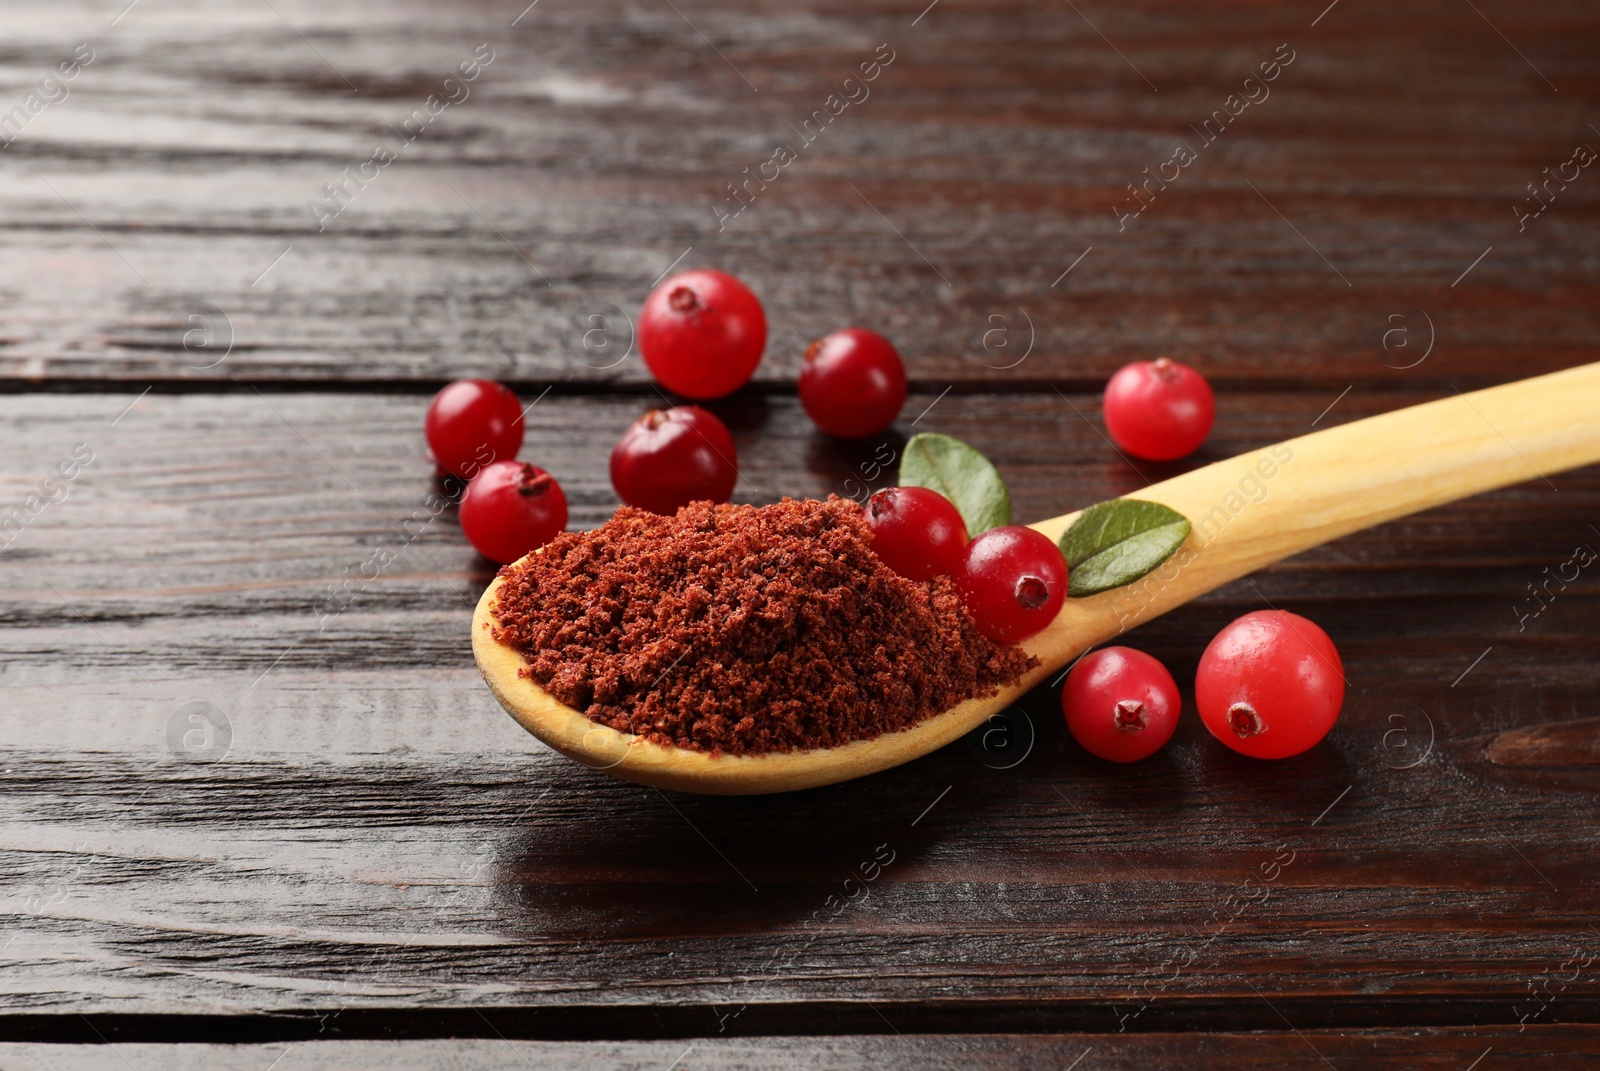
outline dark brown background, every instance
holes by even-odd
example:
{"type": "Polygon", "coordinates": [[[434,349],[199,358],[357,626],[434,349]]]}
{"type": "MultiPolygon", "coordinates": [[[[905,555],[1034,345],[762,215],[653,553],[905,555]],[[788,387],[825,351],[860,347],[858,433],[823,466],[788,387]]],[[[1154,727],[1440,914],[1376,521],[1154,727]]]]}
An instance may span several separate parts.
{"type": "Polygon", "coordinates": [[[1233,757],[1187,716],[1171,747],[1132,770],[1099,764],[1067,739],[1047,689],[1010,726],[1032,749],[985,755],[964,744],[856,784],[743,802],[660,794],[558,759],[503,716],[476,677],[465,638],[470,606],[490,574],[445,513],[407,541],[433,487],[419,428],[429,394],[457,375],[502,377],[533,402],[524,456],[557,473],[584,528],[614,508],[604,462],[614,436],[657,397],[630,343],[628,318],[669,265],[718,266],[747,278],[768,307],[772,343],[755,385],[720,406],[739,439],[742,501],[862,491],[863,465],[923,429],[967,438],[1000,464],[1023,520],[1061,513],[1234,452],[1414,402],[1595,359],[1600,175],[1586,171],[1520,234],[1511,208],[1582,143],[1600,149],[1600,11],[1593,4],[1383,3],[891,3],[539,0],[466,4],[122,1],[0,8],[0,112],[83,42],[96,58],[0,155],[0,516],[18,507],[80,442],[95,460],[0,553],[0,912],[0,1063],[7,1067],[573,1066],[648,1068],[943,1066],[1556,1068],[1600,1054],[1599,716],[1594,695],[1600,589],[1590,571],[1520,630],[1514,607],[1582,542],[1600,548],[1600,470],[1555,475],[1351,537],[1222,590],[1132,636],[1188,682],[1205,641],[1234,615],[1271,603],[1311,616],[1338,641],[1352,683],[1340,727],[1313,753],[1270,766],[1233,757]],[[914,391],[894,435],[846,446],[813,433],[791,388],[805,341],[850,322],[885,330],[907,355],[914,391]],[[1102,441],[1096,393],[1113,368],[1165,352],[1193,360],[1220,390],[1217,431],[1194,459],[1133,469],[1102,441]],[[306,203],[371,151],[482,43],[495,60],[324,232],[306,203]],[[895,61],[724,233],[712,206],[884,42],[895,61]],[[1284,42],[1295,61],[1143,214],[1120,232],[1111,208],[1284,42]],[[319,599],[384,549],[398,556],[341,614],[318,622],[319,599]],[[895,860],[838,918],[804,927],[883,844],[895,860]],[[1294,862],[1263,881],[1282,844],[1294,862]]]}

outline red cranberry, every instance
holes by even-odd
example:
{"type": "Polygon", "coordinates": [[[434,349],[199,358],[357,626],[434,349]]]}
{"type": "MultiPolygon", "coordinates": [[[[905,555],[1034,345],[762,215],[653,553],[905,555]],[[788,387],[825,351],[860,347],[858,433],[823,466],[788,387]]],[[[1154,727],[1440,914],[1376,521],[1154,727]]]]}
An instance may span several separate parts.
{"type": "Polygon", "coordinates": [[[501,564],[509,564],[550,541],[565,528],[568,517],[567,501],[558,483],[546,471],[530,464],[506,460],[491,463],[470,481],[459,508],[459,523],[469,542],[484,556],[501,564]]]}
{"type": "Polygon", "coordinates": [[[490,462],[514,459],[523,442],[524,430],[521,408],[516,396],[504,385],[480,379],[465,379],[450,383],[436,394],[428,408],[425,419],[425,437],[435,462],[445,471],[469,480],[490,462]]]}
{"type": "Polygon", "coordinates": [[[1136,762],[1158,751],[1174,734],[1182,703],[1173,677],[1159,661],[1149,655],[1127,647],[1114,646],[1092,652],[1079,660],[1068,676],[1060,698],[1067,726],[1078,743],[1099,758],[1121,763],[1136,762]]]}
{"type": "Polygon", "coordinates": [[[899,575],[915,581],[925,581],[941,574],[954,574],[968,540],[965,525],[956,507],[936,491],[919,487],[895,487],[878,491],[870,497],[866,506],[866,518],[873,531],[872,549],[887,566],[899,575]]]}
{"type": "Polygon", "coordinates": [[[1152,362],[1134,362],[1120,369],[1108,383],[1102,403],[1108,434],[1121,449],[1136,457],[1153,461],[1175,460],[1193,452],[1205,441],[1214,421],[1214,397],[1206,378],[1190,367],[1164,357],[1152,362]]]}
{"type": "Polygon", "coordinates": [[[713,399],[730,393],[747,383],[762,358],[767,331],[764,313],[755,295],[739,280],[718,270],[700,269],[679,273],[658,285],[646,299],[641,313],[638,335],[644,360],[657,380],[669,390],[693,399],[713,399]]]}
{"type": "Polygon", "coordinates": [[[1069,570],[1055,542],[1033,529],[1020,526],[1004,526],[987,531],[974,538],[966,547],[954,576],[962,600],[981,632],[996,643],[1012,644],[1040,632],[1053,621],[1064,601],[1069,570]]]}
{"type": "Polygon", "coordinates": [[[848,328],[834,332],[810,344],[805,353],[797,389],[806,412],[822,431],[840,438],[858,438],[879,433],[891,425],[899,413],[907,393],[906,375],[900,356],[886,338],[862,328],[848,328]]]}
{"type": "Polygon", "coordinates": [[[704,500],[721,503],[729,500],[737,479],[737,454],[731,434],[720,419],[698,406],[688,405],[664,410],[652,409],[627,429],[614,447],[610,460],[611,481],[620,498],[626,503],[661,515],[670,515],[691,501],[704,500]]]}
{"type": "Polygon", "coordinates": [[[1333,727],[1341,708],[1346,685],[1340,656],[1327,634],[1311,621],[1286,611],[1268,610],[1249,613],[1229,624],[1212,640],[1201,657],[1196,680],[1196,704],[1202,719],[1213,736],[1234,750],[1253,757],[1275,759],[1299,754],[1321,741],[1333,727]]]}

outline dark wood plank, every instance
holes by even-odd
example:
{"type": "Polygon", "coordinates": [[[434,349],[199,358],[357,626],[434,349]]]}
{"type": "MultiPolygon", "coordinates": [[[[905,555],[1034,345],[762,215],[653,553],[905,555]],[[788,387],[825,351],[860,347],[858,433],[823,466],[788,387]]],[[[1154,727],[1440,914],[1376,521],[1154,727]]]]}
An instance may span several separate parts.
{"type": "Polygon", "coordinates": [[[923,4],[694,3],[682,10],[610,0],[576,6],[503,4],[442,8],[386,0],[339,6],[284,0],[277,13],[249,0],[179,10],[148,0],[111,26],[100,4],[61,5],[9,25],[0,65],[15,98],[81,40],[97,58],[0,153],[0,376],[15,380],[435,382],[470,372],[533,382],[645,383],[637,353],[612,367],[632,331],[621,318],[604,354],[583,349],[590,315],[611,307],[631,317],[654,279],[671,264],[723,266],[750,279],[770,310],[773,337],[761,382],[788,383],[807,340],[856,320],[892,334],[924,386],[1098,382],[1123,361],[1167,351],[1195,357],[1224,384],[1483,381],[1586,361],[1600,322],[1593,254],[1600,185],[1585,172],[1521,231],[1512,209],[1581,143],[1600,146],[1589,125],[1597,83],[1593,10],[1572,0],[1538,6],[1344,3],[1317,22],[1299,7],[1218,2],[1112,5],[943,3],[917,20],[923,4]],[[495,55],[480,77],[321,231],[307,204],[373,152],[482,43],[495,55]],[[717,222],[726,187],[773,154],[883,42],[896,58],[733,222],[717,222]],[[1285,42],[1296,58],[1209,148],[1193,131],[1285,42]],[[1125,227],[1112,209],[1184,140],[1200,157],[1125,227]],[[193,314],[214,330],[208,348],[184,347],[193,314]]]}
{"type": "MultiPolygon", "coordinates": [[[[959,745],[880,777],[798,795],[737,801],[659,795],[550,754],[501,714],[475,676],[465,638],[470,603],[489,575],[444,513],[408,544],[401,533],[433,490],[418,432],[425,396],[248,393],[41,395],[2,398],[4,492],[17,503],[81,440],[95,459],[0,555],[5,735],[0,757],[7,1022],[29,1016],[314,1013],[333,1023],[410,1008],[439,1013],[446,1033],[483,1008],[507,1031],[585,1030],[685,1036],[822,1029],[872,1033],[880,1011],[902,1031],[1283,1028],[1261,993],[1299,1028],[1597,1021],[1592,966],[1556,982],[1599,943],[1593,874],[1600,768],[1527,741],[1534,726],[1592,748],[1595,578],[1585,575],[1520,632],[1512,606],[1545,567],[1566,560],[1600,509],[1600,469],[1561,475],[1387,525],[1286,563],[1150,624],[1131,637],[1188,681],[1204,642],[1232,616],[1270,601],[1312,616],[1339,641],[1352,685],[1343,721],[1325,746],[1284,764],[1251,764],[1210,741],[1191,715],[1156,762],[1112,771],[1068,740],[1046,689],[1021,707],[1036,740],[1020,764],[959,745]],[[328,583],[397,546],[398,560],[335,616],[318,618],[328,583]],[[882,849],[895,857],[865,895],[835,918],[829,905],[853,870],[882,849]]],[[[1021,517],[1044,516],[1143,485],[1101,440],[1090,395],[946,395],[919,424],[977,442],[1012,480],[1021,517]]],[[[728,408],[749,477],[743,500],[842,490],[880,443],[843,447],[815,437],[792,399],[749,397],[728,408]]],[[[643,403],[553,392],[532,411],[526,452],[563,478],[582,526],[610,510],[603,447],[643,403]]],[[[1215,440],[1190,465],[1307,430],[1331,396],[1227,393],[1215,440]]],[[[1354,391],[1323,422],[1387,409],[1397,398],[1354,391]]]]}
{"type": "Polygon", "coordinates": [[[313,1042],[284,1045],[130,1044],[91,1046],[0,1043],[0,1060],[16,1071],[146,1071],[213,1071],[259,1071],[276,1061],[308,1071],[371,1066],[401,1071],[446,1066],[464,1071],[510,1067],[556,1067],[581,1071],[652,1071],[675,1066],[691,1071],[784,1071],[788,1069],[839,1071],[913,1065],[937,1070],[1080,1066],[1086,1071],[1175,1067],[1236,1071],[1321,1066],[1319,1056],[1330,1065],[1413,1071],[1459,1071],[1482,1057],[1486,1069],[1517,1063],[1540,1067],[1573,1066],[1600,1053],[1600,1033],[1593,1027],[1540,1027],[1522,1033],[1494,1029],[1322,1032],[1263,1034],[1008,1036],[769,1038],[733,1041],[716,1039],[569,1043],[499,1040],[313,1042]]]}
{"type": "Polygon", "coordinates": [[[654,394],[617,316],[600,354],[579,344],[599,310],[630,314],[673,259],[737,270],[767,301],[774,339],[756,387],[724,405],[746,465],[739,499],[866,491],[913,425],[969,438],[1002,464],[1024,518],[1056,514],[1241,449],[1469,385],[1591,360],[1599,314],[1592,248],[1600,207],[1586,171],[1521,230],[1511,207],[1592,132],[1597,22],[1591,5],[1340,4],[1324,12],[1248,4],[878,4],[482,5],[143,2],[120,13],[77,1],[3,15],[0,116],[82,41],[95,58],[0,156],[0,786],[0,1041],[194,1041],[160,1048],[0,1047],[0,1064],[269,1065],[291,1047],[303,1063],[667,1065],[700,1037],[684,1066],[1042,1065],[1125,1066],[1468,1066],[1487,1057],[1561,1066],[1595,1055],[1600,724],[1592,699],[1597,582],[1586,572],[1536,615],[1527,590],[1600,533],[1600,469],[1559,475],[1353,536],[1215,593],[1132,636],[1189,681],[1203,642],[1235,614],[1270,603],[1308,613],[1338,639],[1352,683],[1344,720],[1325,746],[1287,764],[1248,764],[1211,742],[1191,716],[1155,763],[1109,771],[1066,738],[1048,688],[1027,698],[1009,723],[1025,757],[954,747],[868,781],[777,799],[730,801],[659,795],[562,761],[514,727],[477,682],[464,639],[468,608],[491,570],[465,546],[422,461],[419,415],[434,384],[460,374],[493,374],[540,392],[527,453],[561,476],[581,527],[608,515],[605,450],[654,394]],[[1185,465],[1129,467],[1102,442],[1092,393],[1118,363],[1162,351],[1193,357],[1224,390],[1218,435],[1185,465]],[[812,435],[789,390],[805,341],[851,320],[899,340],[917,388],[896,435],[846,447],[812,435]],[[724,229],[713,206],[883,41],[895,55],[873,87],[724,229]],[[482,43],[495,59],[448,110],[320,231],[307,204],[384,139],[482,43]],[[1111,210],[1284,41],[1294,63],[1135,220],[1111,210]],[[837,913],[846,876],[887,851],[894,860],[837,913]],[[82,442],[94,459],[64,488],[44,481],[82,442]],[[455,1051],[370,1038],[482,1038],[455,1051]]]}

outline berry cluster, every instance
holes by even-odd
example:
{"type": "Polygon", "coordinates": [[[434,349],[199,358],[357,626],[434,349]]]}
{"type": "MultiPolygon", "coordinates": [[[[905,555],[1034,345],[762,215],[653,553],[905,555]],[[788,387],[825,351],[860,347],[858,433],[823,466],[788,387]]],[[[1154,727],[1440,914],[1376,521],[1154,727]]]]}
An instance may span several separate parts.
{"type": "Polygon", "coordinates": [[[1057,544],[1032,528],[1011,525],[990,529],[969,541],[966,526],[954,505],[940,493],[922,487],[894,487],[878,491],[869,498],[864,512],[873,532],[873,550],[892,570],[912,580],[925,581],[942,574],[950,576],[981,633],[998,643],[1012,644],[1039,632],[1055,618],[1065,600],[1068,569],[1057,544]]]}
{"type": "MultiPolygon", "coordinates": [[[[548,542],[567,525],[567,501],[557,481],[541,468],[514,460],[523,442],[522,410],[514,394],[505,386],[483,380],[460,380],[442,389],[429,406],[424,428],[430,450],[440,470],[468,482],[459,512],[463,531],[476,550],[495,561],[508,564],[548,542]]],[[[767,339],[766,317],[758,299],[743,282],[721,271],[700,269],[681,272],[657,286],[645,300],[637,330],[645,363],[662,387],[700,402],[722,397],[747,384],[761,360],[767,339]]],[[[648,411],[622,434],[610,456],[610,477],[619,498],[630,505],[666,516],[696,500],[728,502],[738,477],[737,449],[725,423],[707,409],[691,404],[648,411]]],[[[806,351],[798,390],[805,410],[822,431],[845,439],[881,433],[896,419],[906,395],[906,375],[899,355],[884,337],[862,328],[847,328],[815,341],[806,351]]]]}
{"type": "MultiPolygon", "coordinates": [[[[659,284],[645,300],[639,323],[639,339],[645,363],[660,384],[672,392],[700,402],[720,398],[747,384],[760,362],[768,333],[764,310],[755,295],[739,279],[717,270],[697,269],[680,273],[659,284]]],[[[609,463],[613,486],[624,503],[668,516],[691,501],[727,502],[738,475],[737,453],[726,425],[712,413],[694,404],[647,412],[618,440],[609,463]]],[[[895,420],[906,397],[906,376],[901,358],[886,338],[865,329],[847,327],[809,345],[797,388],[805,411],[822,431],[841,438],[858,438],[882,432],[895,420]]]]}
{"type": "Polygon", "coordinates": [[[467,482],[459,510],[460,524],[470,543],[485,557],[506,565],[549,541],[565,528],[569,514],[564,493],[553,477],[541,468],[515,460],[524,438],[523,412],[516,396],[505,386],[482,379],[457,380],[443,388],[430,403],[424,422],[425,436],[433,459],[442,472],[467,482]]]}
{"type": "MultiPolygon", "coordinates": [[[[1345,687],[1342,662],[1329,636],[1311,621],[1286,611],[1270,610],[1246,614],[1225,627],[1206,648],[1197,671],[1195,691],[1200,717],[1212,736],[1234,750],[1255,758],[1284,759],[1308,750],[1327,735],[1339,715],[1345,687]]],[[[1172,675],[1150,654],[1115,645],[1081,657],[1068,676],[1060,698],[1070,734],[1087,750],[1100,758],[1123,763],[1138,761],[1160,749],[1173,736],[1182,704],[1172,675]]]]}
{"type": "MultiPolygon", "coordinates": [[[[962,515],[950,500],[927,487],[903,486],[877,491],[864,506],[876,554],[892,570],[917,582],[948,575],[981,633],[998,643],[1015,644],[1047,628],[1062,608],[1068,590],[1068,566],[1058,545],[1034,529],[1006,524],[970,537],[962,515]]],[[[1312,747],[1330,731],[1343,701],[1344,679],[1338,653],[1325,633],[1312,622],[1282,611],[1261,611],[1237,619],[1214,638],[1201,659],[1196,681],[1196,702],[1207,730],[1235,751],[1261,758],[1285,758],[1312,747]]],[[[514,460],[523,443],[523,414],[515,395],[503,385],[466,379],[446,386],[429,406],[424,431],[439,468],[468,482],[459,510],[462,529],[473,546],[494,561],[508,564],[553,539],[567,525],[567,501],[556,479],[537,466],[514,460]]],[[[640,314],[639,337],[645,363],[662,387],[698,402],[720,398],[746,385],[761,361],[768,332],[760,301],[740,280],[721,272],[700,268],[675,275],[652,290],[640,314]]],[[[620,499],[633,506],[667,516],[693,501],[728,502],[738,477],[737,449],[726,425],[708,409],[688,404],[648,411],[626,430],[610,454],[610,479],[620,499]]],[[[1109,647],[1079,659],[1060,696],[1068,728],[1085,749],[1112,762],[1136,762],[1159,750],[1175,732],[1181,704],[1173,678],[1155,658],[1125,647],[1109,647]]],[[[847,327],[809,345],[797,386],[803,408],[820,430],[843,439],[881,433],[896,419],[907,393],[904,365],[891,343],[873,331],[847,327]]],[[[1142,460],[1173,461],[1199,449],[1214,422],[1214,396],[1204,377],[1184,364],[1164,358],[1126,365],[1107,384],[1103,405],[1107,431],[1121,450],[1142,460]]]]}
{"type": "MultiPolygon", "coordinates": [[[[1067,591],[1068,568],[1057,545],[1033,529],[1009,525],[986,531],[970,541],[955,506],[934,491],[913,487],[896,487],[875,493],[866,504],[876,552],[893,570],[916,581],[949,574],[980,630],[998,643],[1016,643],[1045,629],[1062,607],[1067,591]]],[[[1112,439],[1124,452],[1149,460],[1175,460],[1197,450],[1211,430],[1215,400],[1203,375],[1165,357],[1152,362],[1135,362],[1119,370],[1109,382],[1104,395],[1104,417],[1112,439]]],[[[904,378],[892,349],[878,336],[854,329],[835,333],[809,347],[800,381],[802,400],[817,425],[836,435],[868,434],[888,425],[904,399],[904,378]]]]}

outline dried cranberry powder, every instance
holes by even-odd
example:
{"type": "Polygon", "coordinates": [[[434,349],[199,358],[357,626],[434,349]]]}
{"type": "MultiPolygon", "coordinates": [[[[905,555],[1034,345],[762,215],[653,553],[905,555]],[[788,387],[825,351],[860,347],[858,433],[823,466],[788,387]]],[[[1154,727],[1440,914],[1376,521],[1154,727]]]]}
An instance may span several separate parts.
{"type": "Polygon", "coordinates": [[[519,565],[502,569],[495,637],[524,655],[533,678],[559,700],[604,726],[680,748],[738,754],[830,747],[904,729],[976,695],[990,695],[1037,664],[1021,649],[993,644],[978,631],[946,576],[919,583],[897,576],[870,551],[871,532],[858,505],[834,497],[825,502],[788,500],[764,507],[694,503],[668,518],[625,506],[599,530],[563,534],[519,565]]]}

